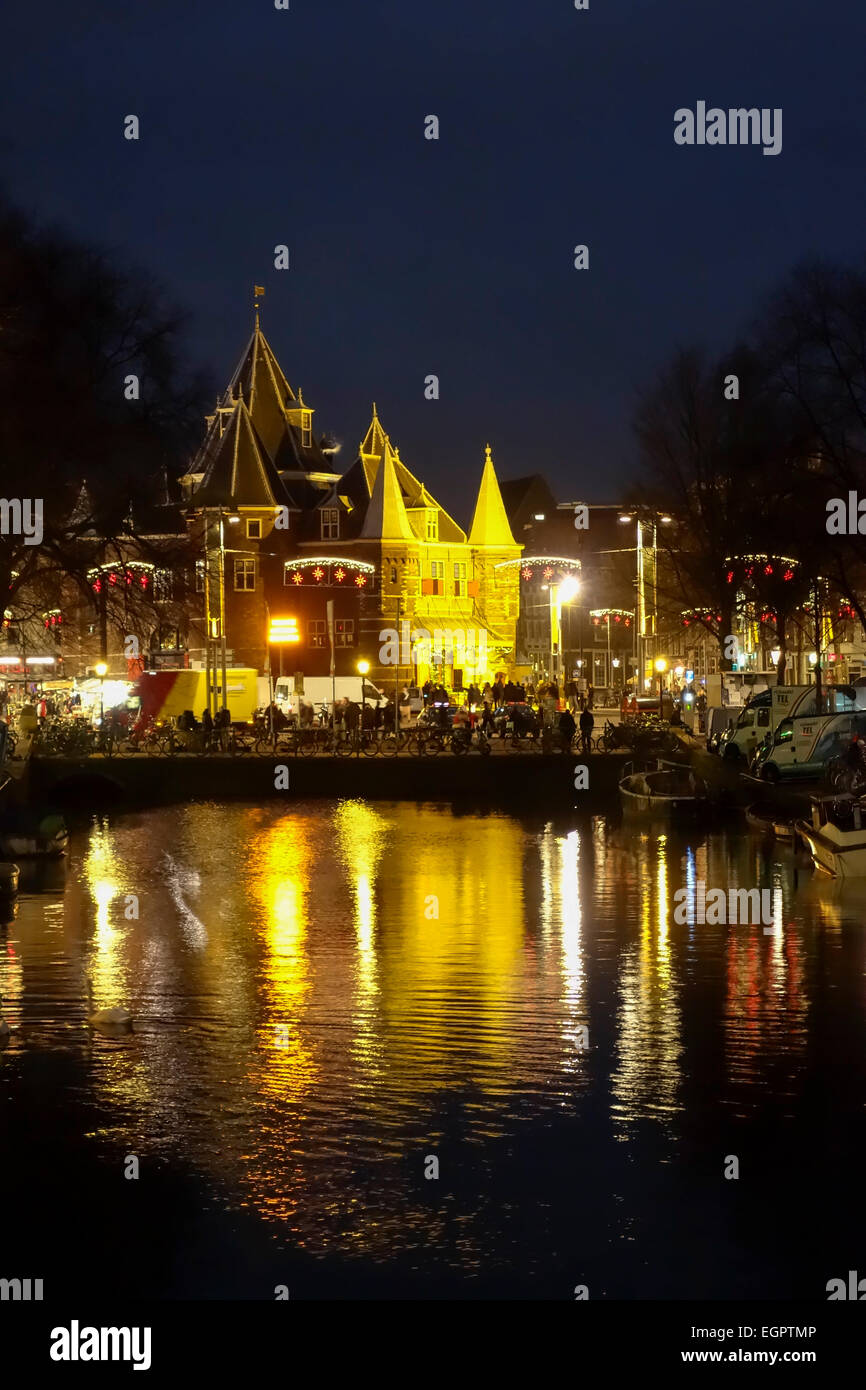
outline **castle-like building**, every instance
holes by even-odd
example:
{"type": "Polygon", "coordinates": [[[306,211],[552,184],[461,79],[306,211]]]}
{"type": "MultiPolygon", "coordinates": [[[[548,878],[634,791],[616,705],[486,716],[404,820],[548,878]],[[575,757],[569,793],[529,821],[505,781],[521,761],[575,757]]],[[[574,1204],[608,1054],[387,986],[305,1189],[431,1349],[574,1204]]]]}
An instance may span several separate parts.
{"type": "MultiPolygon", "coordinates": [[[[369,662],[370,680],[389,689],[394,682],[420,684],[429,678],[460,687],[514,669],[520,579],[513,566],[498,567],[521,556],[507,519],[489,446],[468,533],[452,518],[404,462],[386,432],[375,408],[356,460],[342,475],[334,469],[335,449],[328,436],[315,437],[312,408],[291,387],[262,331],[257,316],[253,334],[227,389],[207,423],[206,438],[181,482],[191,548],[199,553],[197,587],[213,613],[216,593],[223,594],[225,634],[234,664],[268,669],[268,631],[274,619],[295,619],[299,640],[276,657],[287,673],[329,674],[333,641],[336,675],[355,673],[359,661],[369,662]]],[[[190,633],[189,658],[201,661],[204,647],[190,633]]]]}

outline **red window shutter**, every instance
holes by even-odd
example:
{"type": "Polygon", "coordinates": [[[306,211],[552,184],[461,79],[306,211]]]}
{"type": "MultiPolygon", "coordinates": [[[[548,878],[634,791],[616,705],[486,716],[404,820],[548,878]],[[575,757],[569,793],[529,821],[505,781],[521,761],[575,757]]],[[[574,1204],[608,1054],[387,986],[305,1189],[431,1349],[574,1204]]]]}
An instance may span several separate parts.
{"type": "Polygon", "coordinates": [[[468,596],[475,598],[478,596],[479,584],[479,580],[473,580],[468,582],[468,596]]]}
{"type": "Polygon", "coordinates": [[[434,593],[434,581],[429,578],[422,578],[421,583],[421,593],[428,595],[434,593]]]}

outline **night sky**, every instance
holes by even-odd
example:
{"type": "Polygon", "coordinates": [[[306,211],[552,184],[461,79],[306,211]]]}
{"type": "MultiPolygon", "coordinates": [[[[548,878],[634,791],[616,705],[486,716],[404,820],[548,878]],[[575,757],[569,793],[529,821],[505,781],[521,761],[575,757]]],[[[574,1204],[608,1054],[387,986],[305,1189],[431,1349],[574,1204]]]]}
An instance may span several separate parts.
{"type": "Polygon", "coordinates": [[[338,0],[293,0],[287,13],[268,0],[145,0],[122,4],[48,1],[6,8],[0,109],[0,181],[22,207],[151,270],[192,313],[189,353],[223,384],[250,334],[253,281],[266,285],[262,323],[290,381],[316,409],[315,426],[344,440],[340,466],[349,467],[367,426],[372,399],[404,459],[466,524],[488,439],[503,478],[542,470],[563,498],[612,499],[633,473],[634,453],[629,421],[635,393],[677,344],[698,340],[720,349],[748,322],[757,299],[808,251],[850,260],[862,254],[866,9],[852,0],[664,0],[592,0],[584,13],[569,0],[338,0]],[[702,100],[711,105],[783,108],[783,153],[767,158],[759,148],[680,148],[673,142],[674,110],[702,100]],[[123,139],[123,118],[133,112],[142,122],[138,144],[123,139]],[[422,383],[429,372],[440,376],[441,400],[425,401],[422,383]],[[575,244],[590,245],[590,271],[573,270],[575,244]],[[291,270],[272,268],[276,243],[289,244],[291,270]],[[424,117],[440,117],[440,141],[424,140],[424,117]]]}

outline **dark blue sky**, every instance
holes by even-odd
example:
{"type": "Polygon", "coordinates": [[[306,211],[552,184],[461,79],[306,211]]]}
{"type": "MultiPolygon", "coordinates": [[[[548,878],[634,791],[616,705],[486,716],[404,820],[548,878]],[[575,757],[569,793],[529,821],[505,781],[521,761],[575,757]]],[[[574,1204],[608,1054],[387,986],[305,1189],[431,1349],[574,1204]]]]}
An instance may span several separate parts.
{"type": "Polygon", "coordinates": [[[372,399],[402,456],[464,521],[489,439],[502,477],[544,471],[563,497],[612,498],[635,463],[629,421],[635,391],[679,343],[697,340],[722,348],[747,320],[757,299],[807,251],[851,259],[863,253],[866,8],[853,0],[591,0],[589,12],[574,11],[572,0],[293,0],[287,13],[265,0],[142,0],[121,4],[47,1],[6,10],[0,108],[0,178],[14,201],[151,269],[193,312],[190,353],[225,380],[250,331],[252,282],[267,286],[262,323],[290,379],[316,409],[315,423],[342,437],[347,467],[367,426],[372,399]],[[783,151],[773,159],[756,148],[680,148],[673,143],[674,110],[702,100],[711,105],[783,108],[783,151]],[[123,117],[131,111],[142,120],[138,144],[123,140],[123,117]],[[423,139],[423,118],[434,112],[442,123],[439,143],[423,139]],[[572,269],[574,244],[590,245],[590,271],[572,269]],[[292,269],[273,270],[273,246],[290,246],[292,269]],[[426,374],[439,374],[441,399],[424,400],[426,374]]]}

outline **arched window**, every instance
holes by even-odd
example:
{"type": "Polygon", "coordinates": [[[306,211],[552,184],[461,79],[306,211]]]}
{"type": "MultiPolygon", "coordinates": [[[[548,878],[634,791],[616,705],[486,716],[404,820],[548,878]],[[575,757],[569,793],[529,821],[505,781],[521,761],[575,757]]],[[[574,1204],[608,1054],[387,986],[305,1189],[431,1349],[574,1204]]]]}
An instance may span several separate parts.
{"type": "Polygon", "coordinates": [[[397,569],[395,565],[392,564],[390,573],[391,583],[394,584],[397,582],[397,569]]]}

